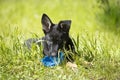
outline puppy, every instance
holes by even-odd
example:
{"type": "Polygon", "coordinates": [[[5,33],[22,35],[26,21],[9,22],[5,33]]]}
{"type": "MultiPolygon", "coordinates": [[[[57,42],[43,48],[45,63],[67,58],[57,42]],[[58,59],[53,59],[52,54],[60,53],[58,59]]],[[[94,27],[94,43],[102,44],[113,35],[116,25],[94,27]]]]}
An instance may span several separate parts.
{"type": "MultiPolygon", "coordinates": [[[[25,45],[30,49],[32,45],[32,43],[35,43],[40,46],[41,41],[43,45],[43,54],[46,56],[58,56],[58,51],[60,50],[65,51],[63,50],[69,51],[73,51],[71,52],[75,53],[75,50],[74,45],[72,41],[72,40],[69,35],[69,31],[71,26],[71,20],[62,20],[57,23],[59,24],[54,24],[49,17],[45,14],[43,14],[41,20],[43,32],[44,32],[45,36],[41,38],[37,39],[32,38],[25,41],[25,45]]],[[[71,55],[68,53],[68,56],[66,57],[67,61],[72,63],[72,65],[74,61],[71,55]]]]}

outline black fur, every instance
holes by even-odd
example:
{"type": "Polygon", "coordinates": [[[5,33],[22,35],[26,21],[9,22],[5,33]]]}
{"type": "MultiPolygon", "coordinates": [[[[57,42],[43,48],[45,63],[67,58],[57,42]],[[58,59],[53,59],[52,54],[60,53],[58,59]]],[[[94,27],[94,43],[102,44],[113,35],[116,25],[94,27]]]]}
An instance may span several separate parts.
{"type": "MultiPolygon", "coordinates": [[[[35,43],[39,45],[40,45],[40,42],[44,43],[43,44],[43,54],[49,56],[56,56],[58,55],[58,51],[61,50],[65,50],[63,49],[70,50],[73,52],[75,52],[75,49],[72,41],[70,37],[69,36],[69,32],[71,24],[71,20],[63,20],[58,23],[59,24],[54,24],[46,14],[43,14],[42,17],[41,21],[42,25],[43,33],[44,31],[45,36],[39,39],[29,39],[25,41],[25,45],[30,49],[32,45],[30,44],[35,43]]],[[[72,58],[69,54],[70,60],[68,59],[67,57],[68,61],[73,60],[72,61],[74,60],[72,58]]]]}

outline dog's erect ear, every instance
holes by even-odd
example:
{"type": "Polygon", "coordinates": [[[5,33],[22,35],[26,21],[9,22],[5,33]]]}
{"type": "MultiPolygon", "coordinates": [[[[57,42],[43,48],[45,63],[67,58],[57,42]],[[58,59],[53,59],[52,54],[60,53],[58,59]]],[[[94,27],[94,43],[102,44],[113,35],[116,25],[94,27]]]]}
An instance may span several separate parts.
{"type": "Polygon", "coordinates": [[[65,32],[69,32],[69,31],[71,24],[71,20],[63,20],[65,21],[60,21],[59,24],[59,28],[60,30],[65,32]]]}
{"type": "Polygon", "coordinates": [[[44,32],[45,33],[49,32],[53,23],[52,22],[49,17],[45,14],[43,14],[42,17],[41,21],[43,30],[44,32]]]}

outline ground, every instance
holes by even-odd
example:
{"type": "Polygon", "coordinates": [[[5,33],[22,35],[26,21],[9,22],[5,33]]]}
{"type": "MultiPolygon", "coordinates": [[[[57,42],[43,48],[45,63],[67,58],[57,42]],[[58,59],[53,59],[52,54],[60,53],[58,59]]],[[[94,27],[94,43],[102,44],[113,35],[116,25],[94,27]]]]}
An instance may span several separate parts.
{"type": "MultiPolygon", "coordinates": [[[[28,80],[79,80],[119,80],[120,78],[120,45],[119,40],[120,42],[120,28],[118,27],[114,27],[114,24],[110,22],[106,24],[101,22],[99,19],[99,15],[103,13],[102,12],[97,5],[98,5],[96,1],[94,0],[77,0],[75,1],[71,0],[65,1],[67,0],[55,0],[51,1],[45,0],[0,0],[0,80],[15,80],[19,79],[28,80]],[[42,31],[41,21],[41,17],[43,13],[46,13],[51,18],[54,23],[58,23],[60,20],[64,20],[68,19],[72,20],[72,23],[70,31],[70,35],[73,39],[76,49],[77,53],[78,51],[79,56],[75,56],[75,62],[78,66],[78,68],[76,69],[72,69],[68,67],[67,67],[65,62],[58,66],[52,67],[53,68],[48,67],[44,67],[40,60],[42,57],[42,47],[37,47],[37,48],[33,46],[33,48],[31,52],[26,51],[24,47],[23,46],[24,40],[25,40],[32,37],[40,37],[44,36],[43,32],[42,31]]],[[[114,22],[113,20],[110,21],[114,22]]]]}

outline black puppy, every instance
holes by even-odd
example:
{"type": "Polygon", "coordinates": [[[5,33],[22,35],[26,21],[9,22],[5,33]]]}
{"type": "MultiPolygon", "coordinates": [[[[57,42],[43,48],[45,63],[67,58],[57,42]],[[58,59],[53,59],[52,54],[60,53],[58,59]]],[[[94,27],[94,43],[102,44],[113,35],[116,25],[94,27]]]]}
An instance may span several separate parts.
{"type": "MultiPolygon", "coordinates": [[[[68,51],[69,50],[71,50],[74,54],[75,52],[75,50],[74,45],[70,37],[69,36],[69,32],[71,24],[71,20],[63,20],[58,23],[59,24],[54,24],[46,14],[43,14],[42,17],[41,21],[44,34],[45,34],[45,36],[39,39],[29,39],[25,41],[25,45],[30,49],[31,48],[31,44],[34,43],[38,44],[39,46],[41,41],[43,45],[43,54],[47,56],[58,56],[58,51],[60,50],[64,50],[64,49],[68,51]]],[[[73,62],[73,60],[72,56],[71,56],[68,54],[67,60],[73,62]]]]}

